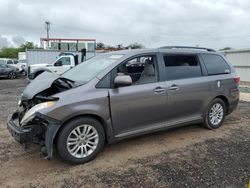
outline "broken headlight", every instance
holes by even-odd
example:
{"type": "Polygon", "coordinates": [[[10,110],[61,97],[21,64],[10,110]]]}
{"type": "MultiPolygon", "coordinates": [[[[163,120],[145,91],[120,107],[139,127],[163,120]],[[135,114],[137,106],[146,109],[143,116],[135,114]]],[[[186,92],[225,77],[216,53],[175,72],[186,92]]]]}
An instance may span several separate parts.
{"type": "Polygon", "coordinates": [[[49,102],[44,102],[36,105],[31,108],[31,109],[26,112],[20,123],[22,123],[20,124],[26,123],[33,119],[35,115],[36,112],[43,109],[50,107],[51,107],[57,102],[53,101],[47,101],[49,102]]]}

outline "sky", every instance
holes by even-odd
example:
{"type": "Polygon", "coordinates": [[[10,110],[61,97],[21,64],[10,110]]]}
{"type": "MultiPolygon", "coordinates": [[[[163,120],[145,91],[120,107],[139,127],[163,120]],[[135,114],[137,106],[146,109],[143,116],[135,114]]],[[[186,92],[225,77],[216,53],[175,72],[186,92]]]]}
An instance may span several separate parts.
{"type": "Polygon", "coordinates": [[[9,46],[18,46],[25,41],[32,41],[38,44],[41,37],[46,37],[45,20],[51,21],[50,36],[58,38],[93,38],[106,44],[113,45],[123,44],[124,46],[136,42],[141,43],[148,48],[152,48],[169,45],[178,45],[199,46],[213,48],[217,49],[226,47],[239,48],[250,48],[250,0],[111,0],[26,0],[0,0],[0,47],[9,46]]]}

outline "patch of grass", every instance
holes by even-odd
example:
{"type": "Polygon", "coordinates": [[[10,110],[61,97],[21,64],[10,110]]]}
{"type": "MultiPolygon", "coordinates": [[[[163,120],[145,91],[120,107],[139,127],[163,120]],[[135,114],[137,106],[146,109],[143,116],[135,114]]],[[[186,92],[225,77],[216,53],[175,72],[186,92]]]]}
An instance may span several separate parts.
{"type": "Polygon", "coordinates": [[[240,91],[240,92],[245,93],[250,93],[250,87],[239,87],[240,91]]]}

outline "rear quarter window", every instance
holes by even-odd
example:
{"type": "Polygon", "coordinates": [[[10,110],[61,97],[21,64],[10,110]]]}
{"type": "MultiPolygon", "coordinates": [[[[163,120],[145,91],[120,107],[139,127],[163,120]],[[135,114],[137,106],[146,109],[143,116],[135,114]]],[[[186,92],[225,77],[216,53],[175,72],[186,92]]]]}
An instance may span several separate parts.
{"type": "Polygon", "coordinates": [[[229,65],[226,62],[220,55],[210,54],[201,54],[203,60],[208,73],[208,75],[214,75],[223,74],[227,74],[231,72],[229,65]]]}

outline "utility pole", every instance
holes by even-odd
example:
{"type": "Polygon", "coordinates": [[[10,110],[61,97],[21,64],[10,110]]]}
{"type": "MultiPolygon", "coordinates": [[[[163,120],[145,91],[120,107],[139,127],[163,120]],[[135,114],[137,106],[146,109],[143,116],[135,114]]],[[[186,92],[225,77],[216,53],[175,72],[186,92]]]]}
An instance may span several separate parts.
{"type": "Polygon", "coordinates": [[[50,24],[52,24],[48,21],[45,21],[45,27],[47,35],[47,50],[49,47],[49,36],[50,24]]]}

